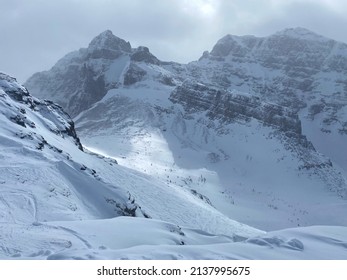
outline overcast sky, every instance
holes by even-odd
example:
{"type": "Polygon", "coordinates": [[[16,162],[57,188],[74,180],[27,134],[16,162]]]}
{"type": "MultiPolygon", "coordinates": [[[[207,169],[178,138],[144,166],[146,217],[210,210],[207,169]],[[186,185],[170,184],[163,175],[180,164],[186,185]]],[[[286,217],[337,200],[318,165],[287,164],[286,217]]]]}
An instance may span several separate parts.
{"type": "Polygon", "coordinates": [[[22,83],[35,72],[50,69],[59,58],[71,51],[87,46],[91,39],[108,28],[117,36],[129,41],[134,48],[140,45],[148,46],[152,53],[162,60],[171,60],[185,63],[199,58],[204,50],[211,50],[216,41],[227,34],[266,36],[285,28],[301,26],[328,37],[341,41],[347,42],[347,0],[342,0],[0,0],[0,34],[1,38],[0,49],[0,70],[13,76],[22,83]]]}

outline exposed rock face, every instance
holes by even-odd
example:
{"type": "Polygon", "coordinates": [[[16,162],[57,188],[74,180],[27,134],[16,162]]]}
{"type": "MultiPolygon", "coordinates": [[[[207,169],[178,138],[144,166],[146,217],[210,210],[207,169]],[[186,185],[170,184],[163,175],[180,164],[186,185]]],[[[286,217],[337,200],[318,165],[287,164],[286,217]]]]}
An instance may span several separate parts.
{"type": "Polygon", "coordinates": [[[50,99],[58,103],[73,117],[82,111],[89,108],[93,104],[102,98],[107,92],[108,88],[105,82],[104,76],[100,73],[89,63],[88,64],[88,59],[75,63],[64,65],[63,67],[55,66],[51,70],[34,74],[27,82],[26,85],[30,91],[33,91],[37,97],[45,99],[50,99]],[[52,96],[49,92],[53,92],[52,96]]]}
{"type": "Polygon", "coordinates": [[[347,118],[347,45],[321,36],[302,28],[290,28],[268,37],[261,38],[253,36],[238,36],[228,35],[219,40],[210,53],[206,51],[199,60],[188,65],[188,75],[198,82],[223,90],[235,90],[257,96],[260,100],[289,108],[298,113],[300,119],[303,123],[303,133],[307,135],[317,148],[338,162],[343,168],[347,170],[347,160],[340,156],[338,151],[330,148],[335,146],[336,142],[340,143],[342,151],[347,149],[347,140],[346,136],[347,118]]]}
{"type": "Polygon", "coordinates": [[[61,105],[73,118],[81,112],[89,108],[95,103],[103,98],[110,89],[117,88],[122,85],[129,85],[140,80],[145,73],[137,68],[135,63],[146,63],[159,65],[160,61],[156,57],[152,55],[146,47],[140,47],[136,49],[132,49],[130,43],[113,35],[109,30],[102,33],[93,39],[87,48],[83,48],[67,55],[56,63],[51,70],[34,74],[26,83],[25,86],[38,97],[44,99],[50,99],[61,105]],[[122,72],[128,73],[124,78],[122,72]]]}
{"type": "Polygon", "coordinates": [[[131,53],[132,49],[130,43],[124,40],[113,35],[113,33],[109,30],[107,30],[100,34],[91,41],[88,47],[88,51],[92,52],[96,50],[105,50],[126,52],[131,53]]]}
{"type": "Polygon", "coordinates": [[[272,126],[284,132],[291,132],[298,135],[301,135],[301,124],[297,114],[293,111],[287,108],[278,105],[261,102],[259,98],[249,95],[233,93],[227,91],[210,88],[202,84],[186,82],[182,85],[176,88],[170,96],[170,100],[183,106],[187,112],[192,112],[196,111],[205,112],[208,117],[212,119],[219,119],[226,123],[233,122],[238,119],[249,120],[253,118],[258,120],[266,125],[272,126]]]}
{"type": "Polygon", "coordinates": [[[91,41],[88,47],[86,57],[88,59],[107,59],[109,60],[116,59],[125,53],[131,53],[132,49],[130,43],[123,40],[113,35],[111,31],[107,30],[96,37],[91,41]]]}

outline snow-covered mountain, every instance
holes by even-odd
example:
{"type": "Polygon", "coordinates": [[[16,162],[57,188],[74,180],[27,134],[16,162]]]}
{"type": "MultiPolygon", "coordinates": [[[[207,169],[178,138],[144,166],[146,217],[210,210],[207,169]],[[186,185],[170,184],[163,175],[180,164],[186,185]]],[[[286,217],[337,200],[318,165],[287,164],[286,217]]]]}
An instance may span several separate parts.
{"type": "MultiPolygon", "coordinates": [[[[346,258],[347,164],[345,127],[347,123],[346,53],[347,45],[323,37],[301,28],[284,30],[266,38],[227,35],[219,41],[210,52],[205,52],[199,60],[186,65],[158,60],[146,47],[132,48],[129,43],[106,31],[94,38],[89,45],[62,58],[51,70],[34,74],[25,85],[34,96],[58,102],[74,119],[78,138],[71,120],[58,105],[31,97],[27,91],[8,76],[2,75],[3,97],[18,111],[24,102],[9,98],[8,87],[20,89],[38,104],[29,112],[35,116],[41,114],[43,124],[38,131],[35,119],[17,113],[5,114],[4,137],[25,146],[33,143],[42,148],[34,154],[8,150],[6,140],[3,145],[9,159],[3,167],[29,169],[26,164],[35,159],[34,166],[48,166],[48,172],[40,172],[43,187],[56,181],[51,201],[40,195],[36,200],[58,207],[53,216],[47,209],[43,216],[33,221],[25,215],[22,221],[11,220],[17,213],[3,219],[12,226],[0,228],[4,235],[10,236],[6,243],[13,244],[19,237],[9,233],[27,227],[26,235],[36,246],[28,246],[24,240],[2,251],[5,257],[13,256],[43,258],[309,258],[346,258]],[[38,139],[45,138],[42,147],[29,137],[10,137],[5,128],[22,129],[19,121],[38,139]],[[52,236],[62,236],[62,242],[50,242],[52,236]],[[46,252],[38,250],[46,243],[52,244],[46,252]],[[140,237],[131,231],[137,227],[142,233],[140,237]],[[53,118],[52,114],[64,122],[65,127],[53,118]],[[27,155],[28,161],[15,160],[27,155]],[[59,188],[68,188],[68,196],[59,188]],[[112,235],[123,236],[114,241],[112,235]],[[55,199],[55,190],[62,196],[55,199]],[[331,249],[331,255],[321,254],[331,249]],[[52,178],[51,172],[61,179],[52,178]],[[261,230],[272,231],[265,234],[261,230]]],[[[4,210],[8,209],[11,198],[3,199],[4,210]]],[[[25,178],[22,187],[31,181],[25,178]]]]}
{"type": "Polygon", "coordinates": [[[140,47],[132,50],[130,43],[113,35],[109,30],[102,33],[91,41],[88,48],[83,48],[67,55],[56,63],[56,64],[50,71],[42,72],[35,74],[27,81],[26,86],[40,98],[49,98],[54,100],[64,107],[70,115],[74,117],[79,113],[89,108],[95,103],[103,98],[109,90],[119,87],[122,84],[129,85],[141,79],[144,75],[140,68],[136,68],[136,62],[144,62],[158,64],[159,60],[151,54],[147,47],[140,47]],[[128,71],[123,73],[126,68],[128,71]]]}
{"type": "Polygon", "coordinates": [[[210,53],[205,52],[200,60],[186,65],[160,61],[145,47],[131,48],[130,44],[106,31],[93,39],[88,48],[69,54],[58,62],[51,70],[35,74],[27,81],[26,86],[37,96],[60,102],[75,118],[77,129],[84,145],[91,150],[116,158],[120,164],[148,175],[171,187],[179,187],[199,197],[232,219],[266,230],[321,224],[346,225],[347,221],[343,214],[347,209],[345,139],[344,127],[346,120],[346,90],[343,85],[345,73],[343,61],[347,56],[346,45],[322,37],[302,28],[285,30],[265,38],[250,36],[243,37],[228,35],[218,42],[210,53]]]}

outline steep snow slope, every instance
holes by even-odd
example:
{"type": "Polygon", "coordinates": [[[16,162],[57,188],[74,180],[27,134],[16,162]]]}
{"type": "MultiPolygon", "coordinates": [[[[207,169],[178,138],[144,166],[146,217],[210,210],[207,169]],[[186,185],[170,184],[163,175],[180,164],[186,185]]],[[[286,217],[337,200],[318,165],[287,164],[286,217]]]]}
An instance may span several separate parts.
{"type": "MultiPolygon", "coordinates": [[[[7,222],[31,222],[49,220],[69,220],[114,217],[138,212],[137,205],[131,202],[127,193],[121,189],[98,180],[97,173],[93,170],[84,166],[84,163],[93,160],[91,156],[83,153],[81,145],[76,135],[73,122],[58,105],[50,102],[43,102],[31,96],[25,88],[17,84],[15,80],[1,73],[0,77],[1,143],[1,170],[0,175],[2,187],[1,197],[2,219],[7,222]],[[116,202],[111,204],[109,200],[116,202]]],[[[101,165],[108,165],[112,162],[106,159],[99,161],[101,165]]]]}

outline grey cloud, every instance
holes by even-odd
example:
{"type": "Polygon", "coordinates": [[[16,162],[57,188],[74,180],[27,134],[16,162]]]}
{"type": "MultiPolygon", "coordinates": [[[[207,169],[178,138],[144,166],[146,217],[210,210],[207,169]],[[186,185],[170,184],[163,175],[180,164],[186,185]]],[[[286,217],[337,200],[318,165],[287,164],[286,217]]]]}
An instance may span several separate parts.
{"type": "MultiPolygon", "coordinates": [[[[301,26],[307,28],[324,36],[340,41],[347,42],[347,35],[343,26],[347,26],[347,19],[344,14],[338,12],[331,7],[322,3],[313,4],[312,2],[307,3],[301,2],[295,2],[285,7],[285,8],[279,15],[264,20],[259,27],[255,28],[260,34],[269,34],[279,29],[282,29],[289,26],[301,26]]],[[[346,10],[347,12],[347,5],[346,10]]]]}
{"type": "MultiPolygon", "coordinates": [[[[304,0],[300,1],[231,0],[122,0],[58,0],[47,1],[41,0],[0,0],[2,15],[0,19],[0,32],[1,36],[0,53],[0,70],[17,77],[22,82],[36,71],[41,71],[49,68],[60,58],[68,52],[87,46],[91,39],[106,29],[112,30],[115,35],[131,42],[132,46],[145,45],[160,59],[186,62],[197,59],[204,50],[210,50],[218,39],[227,34],[241,34],[268,35],[285,27],[302,26],[327,36],[343,41],[347,41],[346,37],[341,26],[346,26],[346,21],[339,10],[330,9],[321,1],[304,0]],[[204,3],[210,5],[215,9],[215,13],[209,16],[199,13],[198,5],[204,3]]],[[[343,4],[340,8],[347,8],[343,4]]]]}

